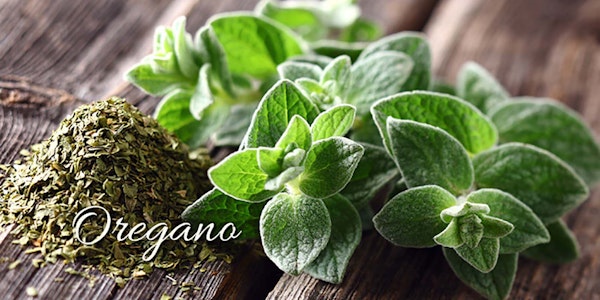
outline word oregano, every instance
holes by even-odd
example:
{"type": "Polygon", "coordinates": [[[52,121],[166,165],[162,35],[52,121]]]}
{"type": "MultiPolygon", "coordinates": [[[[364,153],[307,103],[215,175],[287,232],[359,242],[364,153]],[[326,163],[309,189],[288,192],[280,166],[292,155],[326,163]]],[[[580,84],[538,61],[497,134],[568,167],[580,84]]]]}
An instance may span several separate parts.
{"type": "Polygon", "coordinates": [[[397,246],[421,248],[439,246],[452,269],[461,280],[488,299],[503,299],[509,294],[516,272],[518,254],[543,262],[562,263],[578,258],[578,243],[560,218],[583,202],[589,196],[589,189],[600,180],[600,149],[590,130],[576,113],[554,100],[511,96],[484,68],[473,62],[465,63],[454,86],[432,81],[430,47],[424,35],[410,31],[379,38],[379,28],[362,18],[354,1],[330,0],[321,2],[261,2],[254,13],[237,13],[214,16],[193,37],[185,31],[185,19],[157,30],[153,52],[126,75],[130,81],[150,94],[164,96],[155,113],[158,122],[195,148],[211,140],[213,145],[239,145],[239,149],[207,172],[214,188],[185,210],[181,217],[192,223],[212,222],[219,226],[233,221],[242,232],[241,238],[261,240],[267,256],[282,270],[293,275],[304,273],[328,282],[341,283],[350,258],[360,241],[362,231],[374,227],[384,237],[397,246]],[[376,215],[368,204],[377,197],[391,198],[376,215]]]}

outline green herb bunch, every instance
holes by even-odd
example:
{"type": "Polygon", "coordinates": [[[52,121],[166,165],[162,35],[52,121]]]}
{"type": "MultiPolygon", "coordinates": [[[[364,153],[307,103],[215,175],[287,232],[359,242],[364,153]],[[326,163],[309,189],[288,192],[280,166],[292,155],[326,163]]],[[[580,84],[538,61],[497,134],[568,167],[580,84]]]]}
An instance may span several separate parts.
{"type": "MultiPolygon", "coordinates": [[[[202,133],[203,139],[185,139],[194,146],[211,136],[216,144],[240,144],[240,149],[208,171],[215,188],[186,209],[182,218],[193,223],[214,222],[218,227],[232,221],[243,231],[242,238],[260,238],[267,255],[281,270],[296,275],[303,272],[332,283],[341,283],[348,263],[360,239],[361,231],[374,226],[381,235],[398,246],[422,248],[440,245],[450,266],[461,280],[487,298],[505,298],[511,290],[519,254],[548,263],[567,262],[578,258],[577,242],[560,218],[586,200],[590,188],[600,180],[600,149],[591,132],[577,114],[552,99],[513,98],[484,68],[470,61],[461,69],[455,86],[432,82],[430,45],[421,33],[402,32],[365,44],[379,35],[374,26],[357,15],[354,1],[329,1],[308,4],[261,2],[254,15],[235,14],[216,16],[204,28],[216,58],[195,60],[202,81],[202,69],[220,65],[218,73],[207,72],[208,84],[189,85],[187,96],[171,102],[164,99],[157,110],[157,119],[178,134],[193,135],[202,133]],[[390,199],[376,215],[369,203],[377,196],[390,199]],[[214,115],[218,122],[203,118],[214,107],[227,107],[214,115]],[[222,142],[222,131],[233,133],[227,143],[222,142]],[[231,81],[232,93],[224,88],[231,81]],[[242,101],[246,109],[236,110],[242,101]]],[[[191,53],[205,53],[198,41],[191,53]]],[[[151,75],[152,81],[177,83],[151,75]]],[[[138,86],[139,79],[129,77],[138,86]]]]}

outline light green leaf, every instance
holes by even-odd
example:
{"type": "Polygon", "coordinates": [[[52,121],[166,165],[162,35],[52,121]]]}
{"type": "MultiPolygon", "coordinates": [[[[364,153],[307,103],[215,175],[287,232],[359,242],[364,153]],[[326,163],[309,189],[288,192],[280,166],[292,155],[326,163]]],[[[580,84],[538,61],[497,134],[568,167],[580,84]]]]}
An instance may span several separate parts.
{"type": "Polygon", "coordinates": [[[257,151],[257,158],[258,164],[260,169],[270,177],[274,177],[280,174],[283,170],[282,165],[284,154],[284,150],[280,148],[259,147],[257,151]]]}
{"type": "Polygon", "coordinates": [[[374,146],[369,144],[361,144],[364,149],[364,153],[355,170],[350,181],[340,193],[348,199],[353,205],[359,209],[368,206],[368,204],[384,186],[400,175],[394,162],[390,159],[386,158],[387,154],[385,150],[381,147],[374,146]]]}
{"type": "Polygon", "coordinates": [[[214,232],[218,231],[228,223],[233,223],[236,229],[242,232],[238,239],[253,239],[259,237],[259,220],[261,212],[267,202],[253,203],[236,200],[224,194],[215,188],[205,194],[192,204],[185,209],[181,216],[184,221],[190,223],[194,226],[201,224],[206,226],[214,222],[214,232]]]}
{"type": "Polygon", "coordinates": [[[468,248],[469,251],[474,248],[478,247],[483,238],[484,228],[481,219],[478,215],[470,214],[465,216],[457,218],[458,225],[460,229],[461,238],[464,242],[464,245],[460,247],[468,248]]]}
{"type": "Polygon", "coordinates": [[[141,63],[136,65],[126,73],[125,78],[126,80],[149,94],[157,96],[164,95],[176,89],[188,89],[194,86],[190,83],[187,78],[177,74],[161,73],[156,73],[148,60],[143,60],[141,63]]]}
{"type": "Polygon", "coordinates": [[[496,189],[481,189],[470,194],[467,199],[468,202],[485,204],[489,206],[490,210],[489,215],[511,223],[514,227],[513,231],[508,235],[500,239],[500,253],[504,254],[511,253],[517,253],[535,245],[548,242],[550,237],[548,232],[541,221],[529,207],[510,194],[496,189]]]}
{"type": "Polygon", "coordinates": [[[429,185],[410,189],[395,196],[388,202],[384,206],[379,213],[377,213],[373,219],[375,227],[382,236],[397,246],[420,248],[432,247],[436,245],[433,239],[436,235],[443,231],[447,225],[441,220],[440,215],[441,211],[456,204],[456,200],[454,196],[445,190],[437,186],[429,185]]]}
{"type": "Polygon", "coordinates": [[[277,69],[279,75],[281,79],[288,79],[294,81],[301,78],[307,78],[315,80],[319,80],[322,72],[322,69],[318,66],[310,63],[290,61],[286,61],[278,66],[277,69]]]}
{"type": "Polygon", "coordinates": [[[303,62],[313,64],[318,66],[323,69],[326,68],[333,59],[330,57],[316,54],[312,54],[311,53],[302,55],[295,56],[290,58],[289,61],[303,62]]]}
{"type": "Polygon", "coordinates": [[[295,115],[299,115],[308,122],[312,123],[319,113],[317,108],[290,80],[281,80],[266,93],[259,104],[245,138],[243,146],[253,148],[262,146],[269,147],[274,147],[287,128],[290,121],[295,115]]]}
{"type": "Polygon", "coordinates": [[[324,69],[319,83],[324,86],[331,81],[337,85],[330,91],[334,94],[338,95],[345,91],[350,80],[351,76],[351,61],[349,57],[345,55],[343,55],[336,58],[329,63],[324,69]]]}
{"type": "Polygon", "coordinates": [[[158,105],[153,116],[161,126],[174,133],[184,142],[192,148],[196,148],[205,143],[210,137],[213,132],[222,125],[228,114],[228,108],[223,106],[214,105],[205,110],[200,121],[196,120],[190,111],[190,99],[193,93],[187,90],[175,90],[164,97],[158,105]]]}
{"type": "Polygon", "coordinates": [[[562,220],[557,221],[546,225],[550,235],[550,241],[547,243],[538,245],[528,249],[521,253],[526,257],[538,261],[547,263],[560,264],[575,261],[579,256],[579,246],[576,238],[572,232],[568,228],[562,220]]]}
{"type": "Polygon", "coordinates": [[[369,45],[361,54],[357,60],[360,60],[382,51],[394,51],[404,53],[411,57],[414,64],[411,74],[404,86],[404,90],[428,90],[431,79],[431,55],[429,45],[425,37],[422,33],[412,32],[402,32],[385,37],[369,45]]]}
{"type": "Polygon", "coordinates": [[[387,125],[387,130],[390,141],[392,155],[402,174],[408,187],[427,185],[437,185],[457,195],[469,190],[473,182],[473,167],[468,154],[460,142],[444,131],[433,126],[408,120],[399,120],[388,116],[387,125]]]}
{"type": "Polygon", "coordinates": [[[311,132],[310,125],[301,117],[295,114],[290,121],[287,128],[282,135],[280,139],[276,143],[275,147],[282,149],[286,149],[286,147],[292,143],[294,143],[303,150],[308,151],[312,143],[311,132]]]}
{"type": "Polygon", "coordinates": [[[294,167],[300,166],[306,155],[306,151],[300,148],[291,149],[296,146],[296,144],[292,144],[287,147],[290,149],[286,149],[287,153],[285,155],[283,159],[282,167],[285,169],[289,168],[294,167]]]}
{"type": "Polygon", "coordinates": [[[600,147],[593,134],[578,114],[556,101],[549,99],[539,99],[527,97],[513,99],[516,101],[504,102],[491,112],[491,118],[498,129],[500,137],[500,142],[520,142],[534,145],[551,152],[569,164],[586,182],[590,187],[600,180],[600,147]]]}
{"type": "Polygon", "coordinates": [[[495,268],[491,271],[487,273],[482,273],[477,270],[467,263],[452,250],[444,247],[443,252],[450,266],[459,279],[467,285],[488,299],[497,300],[506,299],[511,291],[515,277],[517,268],[518,258],[518,254],[508,254],[500,255],[495,268]]]}
{"type": "Polygon", "coordinates": [[[214,98],[212,92],[210,88],[210,80],[209,75],[211,68],[211,64],[206,64],[200,69],[200,73],[198,79],[198,83],[196,86],[193,94],[190,101],[190,111],[195,118],[199,120],[202,118],[203,112],[209,106],[214,103],[214,98]]]}
{"type": "Polygon", "coordinates": [[[507,100],[509,95],[501,85],[489,72],[479,65],[473,62],[466,62],[459,72],[457,82],[456,92],[458,96],[470,102],[483,112],[488,113],[496,105],[507,100]]]}
{"type": "Polygon", "coordinates": [[[484,232],[483,237],[492,238],[503,238],[509,234],[513,231],[514,227],[511,223],[504,220],[486,215],[481,216],[482,225],[484,226],[484,232]]]}
{"type": "Polygon", "coordinates": [[[308,40],[319,40],[327,34],[327,30],[320,21],[318,15],[313,11],[304,7],[295,7],[272,1],[262,1],[257,6],[256,10],[258,13],[285,25],[303,37],[308,40]]]}
{"type": "Polygon", "coordinates": [[[465,216],[471,214],[488,214],[490,211],[490,207],[484,204],[480,204],[468,202],[463,202],[461,203],[443,210],[440,214],[441,219],[446,222],[450,222],[454,218],[465,216]]]}
{"type": "Polygon", "coordinates": [[[218,86],[225,90],[228,94],[233,96],[235,94],[233,90],[233,81],[226,58],[226,53],[216,36],[214,30],[209,26],[204,26],[196,33],[195,42],[203,61],[206,63],[210,63],[212,67],[211,70],[213,78],[217,79],[218,86]]]}
{"type": "Polygon", "coordinates": [[[379,25],[366,19],[362,18],[358,18],[353,24],[341,32],[340,36],[340,40],[349,42],[372,41],[378,39],[382,34],[382,30],[379,25]]]}
{"type": "Polygon", "coordinates": [[[403,53],[388,51],[381,51],[357,61],[351,68],[351,80],[349,85],[350,89],[347,93],[348,95],[346,102],[350,104],[356,105],[358,115],[363,116],[369,114],[369,110],[372,104],[378,100],[384,97],[406,90],[405,84],[410,75],[414,65],[410,57],[403,53]]]}
{"type": "Polygon", "coordinates": [[[247,14],[224,14],[213,17],[208,22],[213,29],[226,54],[231,73],[246,74],[264,79],[276,73],[276,66],[292,56],[302,54],[305,47],[299,38],[288,29],[266,18],[247,14]]]}
{"type": "Polygon", "coordinates": [[[285,184],[299,176],[305,169],[302,167],[289,167],[275,177],[268,180],[265,185],[265,190],[276,191],[281,191],[285,186],[285,184]]]}
{"type": "Polygon", "coordinates": [[[319,114],[312,124],[311,129],[313,141],[319,140],[335,136],[344,136],[350,129],[354,121],[356,110],[352,105],[337,105],[319,114]]]}
{"type": "Polygon", "coordinates": [[[386,128],[386,122],[388,117],[419,122],[438,127],[456,138],[465,148],[470,153],[475,154],[494,146],[497,140],[497,132],[490,120],[468,103],[458,98],[448,95],[431,92],[418,91],[416,92],[405,92],[385,98],[375,103],[371,109],[372,114],[387,149],[392,150],[386,128]]]}
{"type": "Polygon", "coordinates": [[[473,160],[476,185],[480,188],[496,188],[511,194],[531,208],[542,221],[546,224],[553,222],[565,213],[582,203],[588,196],[588,190],[585,184],[568,165],[549,152],[530,145],[515,143],[509,143],[479,154],[473,160]]]}
{"type": "Polygon", "coordinates": [[[299,189],[306,195],[310,197],[323,199],[331,196],[341,191],[347,184],[350,180],[364,152],[363,147],[359,144],[343,137],[332,137],[315,142],[307,154],[304,165],[306,170],[300,177],[299,189]]]}
{"type": "Polygon", "coordinates": [[[294,196],[284,193],[280,193],[267,203],[261,215],[260,222],[260,230],[262,243],[266,255],[282,270],[293,275],[299,275],[305,267],[317,258],[327,244],[330,238],[332,223],[327,208],[322,200],[299,196],[294,196]]]}
{"type": "Polygon", "coordinates": [[[471,247],[466,244],[454,249],[459,256],[477,270],[483,273],[488,273],[495,268],[499,254],[499,238],[487,238],[483,237],[476,247],[471,247]]]}
{"type": "Polygon", "coordinates": [[[257,202],[264,201],[274,196],[279,191],[269,191],[264,189],[269,176],[262,171],[257,162],[258,149],[246,149],[246,150],[235,152],[216,165],[209,169],[208,175],[212,183],[224,193],[227,195],[242,201],[257,202]]]}
{"type": "Polygon", "coordinates": [[[327,245],[316,259],[312,263],[308,265],[304,271],[313,277],[332,283],[341,283],[343,278],[349,261],[360,241],[362,233],[362,228],[360,216],[356,210],[348,200],[338,194],[323,200],[328,210],[331,220],[332,227],[330,239],[327,245]]]}
{"type": "Polygon", "coordinates": [[[193,43],[191,35],[185,31],[186,18],[182,16],[175,20],[172,27],[174,40],[174,51],[180,71],[186,78],[197,78],[199,70],[198,66],[194,60],[193,53],[193,43]]]}
{"type": "Polygon", "coordinates": [[[464,242],[461,237],[460,227],[457,220],[453,219],[444,230],[433,238],[436,243],[444,247],[452,248],[456,248],[462,246],[464,242]]]}

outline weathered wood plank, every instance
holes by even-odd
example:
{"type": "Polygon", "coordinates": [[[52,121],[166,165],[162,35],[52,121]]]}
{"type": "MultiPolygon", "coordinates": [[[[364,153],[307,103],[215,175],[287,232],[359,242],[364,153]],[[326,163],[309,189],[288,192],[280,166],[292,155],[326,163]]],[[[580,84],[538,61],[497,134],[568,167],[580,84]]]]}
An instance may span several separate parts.
{"type": "MultiPolygon", "coordinates": [[[[600,4],[596,1],[517,1],[445,0],[438,7],[425,31],[430,36],[434,58],[434,73],[453,81],[461,65],[468,60],[478,61],[496,75],[513,95],[532,95],[559,99],[583,114],[584,118],[594,129],[597,136],[600,131],[600,103],[597,96],[600,92],[600,18],[600,4]]],[[[339,286],[323,283],[304,275],[296,278],[285,274],[269,295],[269,299],[347,299],[461,299],[478,297],[453,275],[438,248],[423,250],[396,248],[372,233],[368,233],[352,260],[345,281],[339,286]]],[[[519,260],[520,265],[511,298],[522,299],[588,299],[600,297],[600,261],[596,258],[600,250],[600,223],[597,217],[600,210],[600,193],[596,187],[589,200],[565,219],[581,243],[581,258],[570,264],[558,266],[546,265],[523,259],[519,260]]]]}

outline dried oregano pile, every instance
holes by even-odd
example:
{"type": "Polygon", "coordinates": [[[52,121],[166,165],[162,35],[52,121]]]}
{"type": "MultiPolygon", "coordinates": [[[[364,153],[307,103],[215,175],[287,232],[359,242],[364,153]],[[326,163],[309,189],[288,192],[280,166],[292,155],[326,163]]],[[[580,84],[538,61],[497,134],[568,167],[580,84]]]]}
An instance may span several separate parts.
{"type": "MultiPolygon", "coordinates": [[[[56,263],[60,258],[70,263],[79,257],[115,279],[118,283],[123,284],[129,279],[146,275],[154,267],[171,269],[180,264],[189,265],[213,255],[203,244],[186,244],[181,241],[166,241],[153,261],[147,262],[142,261],[142,253],[152,245],[153,241],[145,240],[135,243],[117,241],[114,234],[109,234],[94,246],[84,246],[75,238],[72,221],[79,211],[90,206],[101,206],[109,211],[113,221],[121,218],[131,226],[144,222],[150,227],[159,222],[165,222],[170,225],[179,220],[179,214],[200,195],[209,189],[206,173],[211,161],[204,155],[196,155],[197,159],[191,159],[186,146],[166,131],[153,119],[145,115],[121,98],[111,98],[106,100],[82,106],[65,119],[48,139],[22,152],[23,159],[10,166],[4,166],[5,177],[0,190],[0,227],[15,224],[12,233],[18,237],[17,243],[34,246],[28,252],[40,252],[44,260],[35,260],[35,264],[56,263]]],[[[97,236],[102,230],[106,220],[98,218],[93,222],[86,222],[82,231],[86,234],[97,236]]]]}

